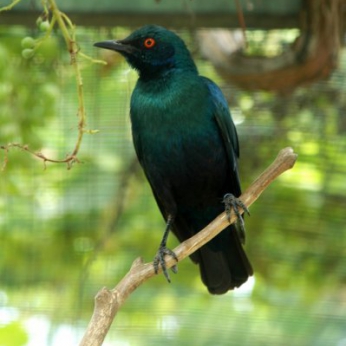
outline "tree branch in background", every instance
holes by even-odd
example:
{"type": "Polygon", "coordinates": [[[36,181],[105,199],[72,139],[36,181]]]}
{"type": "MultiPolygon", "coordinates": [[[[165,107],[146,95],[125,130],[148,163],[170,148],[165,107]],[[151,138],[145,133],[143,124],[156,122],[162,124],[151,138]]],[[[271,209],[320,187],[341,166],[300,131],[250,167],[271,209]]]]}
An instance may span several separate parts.
{"type": "MultiPolygon", "coordinates": [[[[80,346],[101,346],[117,312],[132,292],[143,283],[155,275],[153,263],[143,263],[142,258],[137,258],[133,263],[131,269],[115,288],[111,289],[103,288],[98,292],[95,298],[95,305],[93,314],[80,346]]],[[[293,167],[297,157],[291,148],[282,149],[275,160],[254,182],[240,198],[245,205],[249,208],[272,181],[276,179],[280,174],[293,167]]],[[[225,211],[220,215],[200,232],[182,243],[173,250],[180,261],[190,255],[213,238],[229,225],[225,211]]],[[[176,264],[175,260],[171,257],[166,257],[166,268],[170,268],[176,264]]],[[[235,215],[232,211],[230,223],[234,223],[237,220],[235,215]]]]}
{"type": "MultiPolygon", "coordinates": [[[[1,168],[4,169],[8,161],[8,153],[10,149],[16,147],[21,149],[42,160],[45,164],[46,162],[61,163],[66,163],[69,170],[75,162],[79,162],[77,157],[82,141],[83,135],[86,133],[93,134],[99,132],[96,130],[88,130],[85,128],[86,124],[86,116],[82,77],[77,57],[80,56],[95,63],[106,63],[102,61],[93,59],[80,52],[80,50],[76,40],[75,27],[67,15],[60,11],[56,4],[55,0],[47,0],[42,2],[44,10],[43,14],[39,17],[38,22],[43,20],[46,22],[40,24],[48,24],[45,28],[46,33],[44,37],[37,40],[33,40],[33,47],[26,50],[27,59],[33,56],[35,51],[44,40],[50,36],[56,23],[65,41],[70,57],[70,61],[73,68],[76,80],[78,100],[78,135],[75,146],[71,153],[67,154],[65,158],[61,159],[53,159],[46,156],[41,152],[36,152],[29,149],[29,144],[10,143],[6,145],[1,145],[0,148],[5,151],[5,157],[1,168]],[[48,20],[49,16],[51,18],[50,23],[48,20]]],[[[3,11],[12,9],[21,0],[15,0],[9,5],[0,9],[0,12],[3,11]]]]}
{"type": "MultiPolygon", "coordinates": [[[[282,46],[283,51],[275,55],[244,52],[244,45],[251,42],[239,39],[238,33],[227,29],[206,29],[200,30],[198,35],[200,48],[203,55],[213,64],[217,71],[224,80],[239,87],[244,90],[264,90],[285,95],[290,94],[299,87],[308,85],[329,78],[337,66],[342,44],[341,39],[344,35],[344,0],[303,0],[301,5],[300,22],[300,34],[287,48],[282,46]]],[[[241,19],[241,10],[238,8],[238,14],[241,19]]]]}

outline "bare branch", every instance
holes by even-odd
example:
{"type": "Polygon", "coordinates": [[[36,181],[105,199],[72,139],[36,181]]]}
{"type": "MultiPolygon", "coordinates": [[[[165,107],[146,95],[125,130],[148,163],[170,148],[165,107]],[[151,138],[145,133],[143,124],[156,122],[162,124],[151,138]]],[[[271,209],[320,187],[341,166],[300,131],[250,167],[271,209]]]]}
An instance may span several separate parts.
{"type": "Polygon", "coordinates": [[[0,12],[7,11],[11,10],[14,6],[15,8],[15,4],[16,5],[22,0],[12,0],[12,1],[9,5],[1,7],[0,10],[0,12]]]}
{"type": "MultiPolygon", "coordinates": [[[[147,280],[155,275],[152,263],[143,263],[142,259],[138,258],[133,262],[131,269],[115,288],[111,289],[103,288],[96,294],[94,312],[85,334],[79,346],[101,346],[110,327],[117,312],[128,297],[134,290],[147,280]]],[[[263,191],[267,188],[269,184],[285,171],[293,167],[297,157],[291,148],[282,149],[275,160],[254,182],[240,198],[247,208],[254,203],[263,191]]],[[[174,251],[180,261],[190,255],[213,238],[229,225],[225,211],[221,214],[201,231],[175,248],[174,251]]],[[[174,258],[168,257],[165,264],[169,268],[176,264],[174,258]]],[[[237,220],[235,215],[232,211],[230,223],[234,223],[237,220]]]]}

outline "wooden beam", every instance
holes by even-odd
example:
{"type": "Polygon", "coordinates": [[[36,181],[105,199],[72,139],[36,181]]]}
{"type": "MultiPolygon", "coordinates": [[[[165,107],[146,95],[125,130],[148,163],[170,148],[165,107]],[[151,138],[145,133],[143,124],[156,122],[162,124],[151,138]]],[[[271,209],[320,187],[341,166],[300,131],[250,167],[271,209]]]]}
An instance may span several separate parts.
{"type": "MultiPolygon", "coordinates": [[[[93,27],[113,27],[118,26],[137,27],[151,23],[173,28],[199,28],[197,27],[239,28],[238,18],[236,14],[222,13],[203,14],[161,13],[109,13],[96,13],[66,12],[73,22],[80,26],[93,27]]],[[[298,15],[265,15],[247,14],[245,18],[247,27],[266,30],[273,29],[296,28],[299,24],[299,19],[298,15]]],[[[30,27],[34,26],[37,18],[41,13],[37,11],[23,11],[13,10],[1,14],[1,25],[22,25],[30,27]]]]}

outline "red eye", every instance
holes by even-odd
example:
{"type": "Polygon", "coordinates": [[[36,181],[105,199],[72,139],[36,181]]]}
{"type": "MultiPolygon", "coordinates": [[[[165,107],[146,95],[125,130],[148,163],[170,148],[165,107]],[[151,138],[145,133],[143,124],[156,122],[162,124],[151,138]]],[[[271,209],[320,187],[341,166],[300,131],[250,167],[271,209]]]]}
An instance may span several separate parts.
{"type": "Polygon", "coordinates": [[[152,38],[147,38],[146,40],[145,38],[144,45],[145,47],[149,49],[153,47],[154,45],[155,47],[156,41],[152,38]]]}

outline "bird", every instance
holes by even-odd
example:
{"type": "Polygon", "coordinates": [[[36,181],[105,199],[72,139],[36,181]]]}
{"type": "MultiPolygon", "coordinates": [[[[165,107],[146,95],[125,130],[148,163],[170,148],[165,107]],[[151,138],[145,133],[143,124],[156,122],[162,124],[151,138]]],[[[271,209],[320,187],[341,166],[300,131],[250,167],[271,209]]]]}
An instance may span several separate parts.
{"type": "Polygon", "coordinates": [[[240,227],[232,224],[190,256],[193,262],[199,266],[201,279],[211,294],[223,294],[243,284],[253,273],[252,266],[243,248],[245,237],[243,220],[238,207],[247,210],[239,198],[241,191],[238,169],[239,147],[237,132],[231,116],[228,104],[220,88],[212,80],[200,75],[191,54],[183,40],[174,32],[163,27],[155,25],[146,25],[134,31],[126,39],[96,42],[93,46],[114,51],[121,54],[130,66],[138,72],[138,79],[131,96],[130,107],[130,115],[134,148],[140,164],[151,187],[154,197],[166,223],[164,234],[154,261],[156,274],[160,265],[168,281],[170,280],[165,264],[165,255],[171,255],[178,261],[174,252],[167,247],[168,234],[172,232],[181,243],[196,234],[226,209],[229,215],[231,207],[235,210],[239,218],[240,227]]]}

